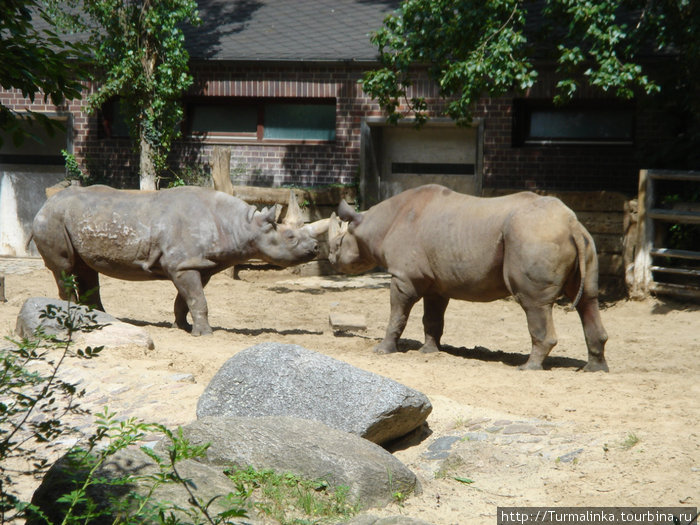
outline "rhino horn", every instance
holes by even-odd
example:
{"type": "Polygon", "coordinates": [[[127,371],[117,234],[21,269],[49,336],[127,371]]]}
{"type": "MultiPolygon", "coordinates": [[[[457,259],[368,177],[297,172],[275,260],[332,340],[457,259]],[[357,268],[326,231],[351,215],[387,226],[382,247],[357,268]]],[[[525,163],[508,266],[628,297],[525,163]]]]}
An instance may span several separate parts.
{"type": "Polygon", "coordinates": [[[311,236],[315,238],[319,237],[328,231],[331,223],[331,219],[327,218],[325,219],[321,219],[312,223],[307,224],[304,228],[306,228],[311,236]]]}
{"type": "Polygon", "coordinates": [[[283,221],[283,224],[293,228],[298,228],[303,226],[304,222],[301,209],[298,203],[296,195],[294,191],[290,189],[290,195],[287,210],[287,212],[283,221]]]}

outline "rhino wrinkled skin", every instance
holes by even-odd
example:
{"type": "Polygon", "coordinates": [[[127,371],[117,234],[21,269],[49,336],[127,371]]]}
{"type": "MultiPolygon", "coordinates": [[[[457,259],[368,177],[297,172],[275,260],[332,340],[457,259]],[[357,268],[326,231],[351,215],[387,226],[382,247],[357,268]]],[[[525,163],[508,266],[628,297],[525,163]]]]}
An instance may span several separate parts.
{"type": "Polygon", "coordinates": [[[520,368],[541,370],[543,361],[557,342],[552,316],[553,303],[563,294],[572,300],[581,319],[588,351],[587,371],[608,370],[604,355],[607,334],[600,318],[598,303],[598,261],[592,237],[578,221],[574,213],[558,199],[525,192],[501,197],[483,198],[460,194],[438,185],[426,185],[403,192],[372,207],[364,213],[355,212],[344,200],[340,203],[338,214],[343,223],[333,218],[329,230],[330,262],[340,272],[355,274],[380,266],[391,274],[390,299],[391,313],[385,337],[375,350],[379,353],[394,353],[412,307],[422,297],[424,302],[423,320],[425,339],[421,352],[438,352],[444,325],[444,314],[450,299],[487,302],[513,295],[525,312],[533,346],[528,361],[520,368]]]}
{"type": "Polygon", "coordinates": [[[32,236],[47,267],[54,273],[61,299],[69,299],[60,282],[62,272],[77,276],[78,298],[100,310],[104,310],[99,293],[99,274],[126,280],[171,280],[178,291],[174,305],[175,323],[180,329],[191,329],[186,319],[189,310],[192,320],[191,335],[211,334],[207,306],[203,289],[213,274],[255,257],[282,267],[310,261],[318,253],[318,244],[308,228],[275,223],[275,208],[257,211],[255,207],[235,197],[209,188],[183,187],[150,192],[118,190],[106,186],[70,187],[49,198],[34,219],[32,236]]]}

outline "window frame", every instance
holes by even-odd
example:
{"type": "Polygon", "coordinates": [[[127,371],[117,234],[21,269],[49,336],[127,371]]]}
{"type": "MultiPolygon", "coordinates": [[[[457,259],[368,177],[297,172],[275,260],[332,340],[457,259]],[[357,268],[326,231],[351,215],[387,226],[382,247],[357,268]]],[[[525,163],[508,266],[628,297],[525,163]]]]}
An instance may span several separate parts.
{"type": "Polygon", "coordinates": [[[188,97],[185,102],[185,116],[183,124],[183,138],[198,140],[208,143],[289,144],[331,144],[337,141],[337,101],[335,97],[322,98],[278,97],[188,97]],[[269,104],[281,104],[321,105],[334,107],[334,119],[333,140],[318,139],[270,138],[265,138],[265,107],[269,104]],[[198,132],[192,131],[192,123],[194,107],[201,104],[227,106],[235,106],[254,105],[257,109],[257,123],[255,132],[198,132]]]}
{"type": "Polygon", "coordinates": [[[546,146],[633,146],[635,142],[636,115],[634,102],[620,100],[598,99],[600,100],[590,99],[573,101],[563,105],[555,105],[551,100],[539,99],[514,99],[513,108],[512,143],[514,147],[531,146],[541,147],[546,146]],[[576,113],[597,112],[618,113],[622,117],[630,119],[629,126],[629,134],[624,136],[607,138],[598,136],[582,137],[535,136],[530,132],[533,114],[544,111],[559,113],[576,113]]]}

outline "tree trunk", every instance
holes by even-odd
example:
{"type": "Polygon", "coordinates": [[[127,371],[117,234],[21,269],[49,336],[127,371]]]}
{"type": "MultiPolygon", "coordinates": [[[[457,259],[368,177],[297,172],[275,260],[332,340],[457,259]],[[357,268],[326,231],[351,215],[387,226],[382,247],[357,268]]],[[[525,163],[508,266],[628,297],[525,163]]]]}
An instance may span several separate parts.
{"type": "Polygon", "coordinates": [[[151,154],[151,146],[143,137],[140,142],[140,190],[156,190],[156,177],[155,168],[152,161],[151,154]]]}

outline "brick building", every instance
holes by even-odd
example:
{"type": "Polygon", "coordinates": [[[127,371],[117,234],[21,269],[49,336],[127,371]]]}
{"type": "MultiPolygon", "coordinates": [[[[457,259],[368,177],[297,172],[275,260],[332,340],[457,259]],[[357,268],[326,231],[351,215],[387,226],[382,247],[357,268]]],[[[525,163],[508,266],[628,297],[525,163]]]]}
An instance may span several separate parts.
{"type": "MultiPolygon", "coordinates": [[[[186,36],[195,83],[183,100],[186,110],[182,139],[175,145],[170,160],[174,170],[207,171],[214,146],[230,146],[233,184],[270,186],[293,185],[315,186],[336,183],[359,183],[364,207],[417,183],[440,182],[458,190],[476,194],[513,189],[617,191],[630,196],[636,193],[638,172],[644,165],[644,153],[659,131],[654,112],[632,103],[606,100],[586,91],[569,108],[556,108],[550,103],[555,79],[543,68],[538,84],[525,96],[481,100],[472,128],[459,128],[446,118],[434,118],[419,131],[407,123],[388,127],[378,105],[364,94],[358,82],[376,60],[376,51],[367,38],[399,4],[399,0],[316,0],[312,2],[200,0],[201,27],[188,29],[186,36]]],[[[94,179],[120,187],[138,187],[138,161],[119,116],[119,100],[106,105],[99,114],[87,115],[85,101],[71,101],[63,107],[50,107],[23,99],[18,92],[0,90],[1,103],[19,110],[29,107],[65,121],[67,133],[38,145],[29,141],[18,149],[7,139],[0,151],[0,168],[6,179],[13,172],[13,192],[23,195],[38,191],[64,174],[61,148],[72,152],[94,179]]],[[[17,221],[25,228],[41,202],[22,197],[17,221]]],[[[13,254],[7,243],[8,220],[0,209],[0,254],[13,254]]],[[[436,87],[426,80],[415,84],[416,91],[439,103],[436,87]]]]}

